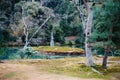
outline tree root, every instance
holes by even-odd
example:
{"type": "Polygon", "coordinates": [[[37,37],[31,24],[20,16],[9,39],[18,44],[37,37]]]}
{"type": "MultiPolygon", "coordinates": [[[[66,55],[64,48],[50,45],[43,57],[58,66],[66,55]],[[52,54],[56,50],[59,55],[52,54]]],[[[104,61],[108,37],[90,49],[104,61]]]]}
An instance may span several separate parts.
{"type": "Polygon", "coordinates": [[[99,75],[103,75],[103,73],[99,72],[99,71],[92,67],[92,71],[99,74],[99,75]]]}

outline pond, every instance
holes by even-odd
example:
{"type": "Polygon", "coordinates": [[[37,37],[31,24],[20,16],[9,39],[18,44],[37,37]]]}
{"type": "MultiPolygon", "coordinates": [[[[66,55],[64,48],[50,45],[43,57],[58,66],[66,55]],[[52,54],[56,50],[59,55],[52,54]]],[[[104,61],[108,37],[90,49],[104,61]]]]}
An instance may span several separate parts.
{"type": "MultiPolygon", "coordinates": [[[[1,47],[0,50],[0,60],[2,60],[9,59],[7,60],[16,59],[21,59],[20,52],[19,51],[23,48],[21,47],[1,47]]],[[[32,54],[28,57],[26,54],[24,58],[27,59],[56,59],[68,57],[75,57],[77,56],[63,55],[51,55],[40,53],[36,53],[32,54]]]]}
{"type": "Polygon", "coordinates": [[[19,59],[20,57],[18,53],[17,53],[20,48],[16,47],[1,47],[0,50],[0,59],[3,59],[1,60],[6,59],[16,59],[14,58],[19,59]]]}

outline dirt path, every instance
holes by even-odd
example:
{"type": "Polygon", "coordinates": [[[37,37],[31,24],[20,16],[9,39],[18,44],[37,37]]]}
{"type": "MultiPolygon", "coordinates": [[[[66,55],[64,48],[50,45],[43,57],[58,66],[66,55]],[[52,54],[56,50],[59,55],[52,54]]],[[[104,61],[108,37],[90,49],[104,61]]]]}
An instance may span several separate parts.
{"type": "Polygon", "coordinates": [[[72,77],[66,76],[55,74],[46,73],[37,71],[36,67],[34,66],[22,64],[13,64],[3,63],[5,64],[0,64],[0,80],[102,80],[100,79],[87,79],[72,77]],[[8,74],[5,74],[6,73],[8,74]]]}

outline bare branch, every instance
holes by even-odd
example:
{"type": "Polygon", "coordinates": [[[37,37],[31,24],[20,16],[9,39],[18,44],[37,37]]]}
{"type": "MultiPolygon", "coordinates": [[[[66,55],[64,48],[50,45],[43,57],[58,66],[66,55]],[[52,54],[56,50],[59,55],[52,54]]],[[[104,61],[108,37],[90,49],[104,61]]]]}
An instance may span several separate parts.
{"type": "Polygon", "coordinates": [[[46,23],[51,17],[50,14],[49,16],[41,25],[33,34],[29,40],[30,41],[38,32],[46,23]]]}

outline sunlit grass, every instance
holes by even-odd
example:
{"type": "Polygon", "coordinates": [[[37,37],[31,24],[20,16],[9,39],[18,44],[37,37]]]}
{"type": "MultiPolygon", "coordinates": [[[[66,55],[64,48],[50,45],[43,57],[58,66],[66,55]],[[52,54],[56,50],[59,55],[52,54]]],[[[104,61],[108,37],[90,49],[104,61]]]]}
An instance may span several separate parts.
{"type": "Polygon", "coordinates": [[[33,50],[38,51],[46,52],[57,53],[76,53],[83,54],[84,52],[84,50],[79,48],[75,48],[67,47],[60,47],[56,46],[52,47],[48,46],[40,46],[38,47],[32,47],[33,50]]]}
{"type": "Polygon", "coordinates": [[[109,60],[114,61],[120,61],[120,57],[119,56],[117,57],[112,57],[108,58],[109,60]]]}

